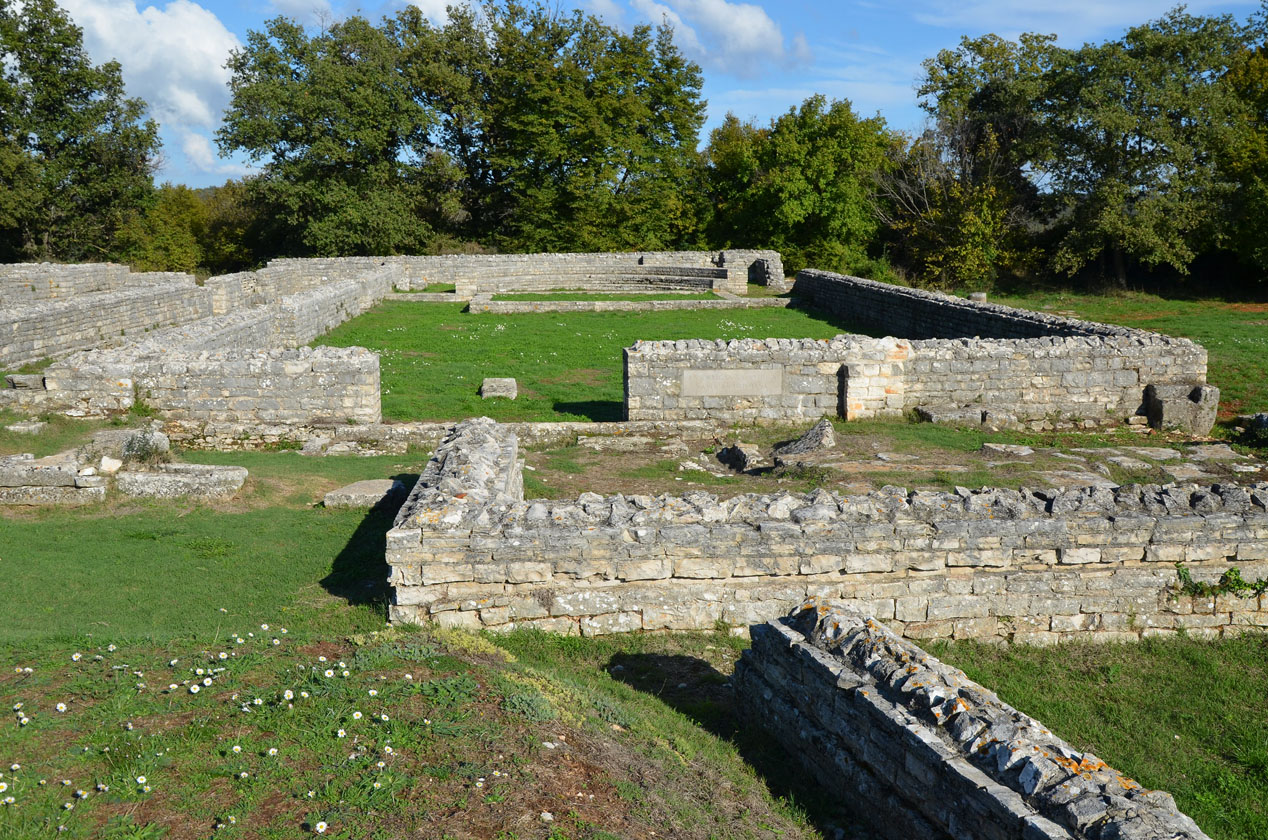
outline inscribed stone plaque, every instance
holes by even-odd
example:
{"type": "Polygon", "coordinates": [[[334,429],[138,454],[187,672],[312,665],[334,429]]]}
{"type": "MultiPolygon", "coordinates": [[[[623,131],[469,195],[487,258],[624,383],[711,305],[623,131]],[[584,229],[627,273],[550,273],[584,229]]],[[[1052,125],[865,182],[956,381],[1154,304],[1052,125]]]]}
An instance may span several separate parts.
{"type": "Polygon", "coordinates": [[[680,396],[687,397],[730,396],[754,396],[777,395],[782,394],[782,369],[743,369],[683,370],[680,396]]]}

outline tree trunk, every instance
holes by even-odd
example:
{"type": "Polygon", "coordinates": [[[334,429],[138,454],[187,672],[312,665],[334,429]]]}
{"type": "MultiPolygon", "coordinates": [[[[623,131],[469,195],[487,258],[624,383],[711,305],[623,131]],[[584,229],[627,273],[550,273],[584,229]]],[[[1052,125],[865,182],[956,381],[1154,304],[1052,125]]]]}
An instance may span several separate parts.
{"type": "Polygon", "coordinates": [[[1125,262],[1125,256],[1122,247],[1115,247],[1113,251],[1114,265],[1117,284],[1121,289],[1126,289],[1127,285],[1125,262]]]}

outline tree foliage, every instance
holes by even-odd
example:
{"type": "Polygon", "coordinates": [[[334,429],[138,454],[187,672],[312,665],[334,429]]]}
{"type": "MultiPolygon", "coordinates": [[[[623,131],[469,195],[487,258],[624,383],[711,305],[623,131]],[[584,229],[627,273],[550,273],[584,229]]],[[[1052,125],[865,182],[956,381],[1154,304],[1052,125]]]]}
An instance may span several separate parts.
{"type": "Polygon", "coordinates": [[[83,48],[82,32],[52,0],[0,0],[0,261],[31,259],[67,261],[97,259],[111,255],[116,234],[153,189],[151,175],[159,144],[156,124],[144,119],[145,103],[126,96],[118,63],[93,66],[83,48]]]}
{"type": "Polygon", "coordinates": [[[712,133],[706,155],[711,165],[710,184],[714,192],[715,215],[712,227],[714,241],[723,246],[757,243],[782,251],[785,266],[794,271],[808,265],[837,270],[854,270],[866,263],[880,224],[873,211],[874,173],[886,167],[887,153],[895,140],[879,117],[863,119],[854,113],[848,101],[828,102],[823,96],[814,96],[775,120],[765,130],[741,123],[732,114],[712,133]]]}

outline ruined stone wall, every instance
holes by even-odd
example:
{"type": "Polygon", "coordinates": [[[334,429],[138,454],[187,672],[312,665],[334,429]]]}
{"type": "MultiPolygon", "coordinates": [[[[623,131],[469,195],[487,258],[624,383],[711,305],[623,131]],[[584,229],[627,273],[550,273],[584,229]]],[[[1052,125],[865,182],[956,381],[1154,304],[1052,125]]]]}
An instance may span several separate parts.
{"type": "Polygon", "coordinates": [[[23,301],[6,285],[6,301],[0,309],[0,368],[13,367],[86,348],[115,344],[149,330],[193,321],[211,315],[211,294],[196,285],[193,276],[164,273],[125,275],[121,266],[36,266],[45,285],[37,288],[41,297],[23,301]],[[64,284],[57,280],[58,274],[54,269],[94,269],[67,272],[64,284]]]}
{"type": "Polygon", "coordinates": [[[901,414],[904,409],[904,366],[911,355],[911,345],[906,341],[843,335],[830,340],[800,339],[768,339],[641,341],[623,351],[626,419],[635,420],[713,419],[722,423],[754,423],[812,419],[835,414],[855,418],[901,414]],[[846,381],[851,402],[844,401],[846,381]]]}
{"type": "Polygon", "coordinates": [[[909,288],[813,269],[798,272],[792,292],[816,307],[849,319],[863,327],[911,339],[940,338],[973,338],[1022,339],[1055,336],[1125,336],[1140,332],[1127,328],[1050,315],[984,302],[976,302],[944,294],[909,288]]]}
{"type": "Polygon", "coordinates": [[[76,265],[67,265],[51,263],[0,264],[0,308],[79,296],[90,293],[116,290],[125,286],[130,272],[127,266],[107,263],[76,265]]]}
{"type": "Polygon", "coordinates": [[[788,617],[752,628],[752,646],[739,660],[733,681],[741,714],[754,726],[771,732],[791,757],[844,802],[858,803],[853,816],[877,838],[989,838],[993,840],[1099,840],[1103,838],[1168,838],[1172,840],[1203,840],[1207,837],[1166,792],[1145,789],[1090,753],[1076,750],[1034,719],[1001,702],[996,695],[886,629],[873,618],[835,603],[810,601],[788,617]]]}
{"type": "MultiPolygon", "coordinates": [[[[1268,486],[1131,486],[1113,490],[910,492],[897,488],[854,497],[832,493],[745,495],[723,500],[704,492],[675,497],[583,495],[575,500],[494,499],[466,474],[455,474],[438,494],[425,474],[387,536],[387,554],[394,589],[393,620],[438,622],[475,627],[534,626],[556,632],[594,634],[642,629],[709,629],[719,620],[736,628],[767,620],[813,595],[843,599],[912,638],[952,637],[1050,643],[1064,636],[1121,641],[1184,629],[1192,635],[1209,636],[1268,626],[1268,598],[1197,598],[1175,595],[1176,562],[1183,562],[1198,579],[1210,580],[1235,567],[1248,579],[1268,575],[1268,486]]],[[[500,476],[512,467],[496,453],[514,450],[511,430],[482,419],[459,424],[444,446],[465,449],[467,438],[504,440],[500,448],[482,444],[473,456],[489,461],[483,472],[500,476]]]]}
{"type": "MultiPolygon", "coordinates": [[[[263,305],[254,305],[153,333],[117,348],[81,352],[50,366],[43,374],[43,388],[0,390],[0,403],[29,411],[57,411],[78,415],[98,415],[130,408],[139,399],[171,420],[232,424],[267,424],[333,422],[377,423],[381,419],[378,355],[362,349],[292,350],[368,309],[389,293],[400,269],[394,266],[348,269],[349,279],[330,282],[320,264],[305,279],[296,274],[289,283],[312,287],[263,305]]],[[[246,289],[257,300],[261,289],[240,277],[217,287],[246,289]]]]}
{"type": "Polygon", "coordinates": [[[408,278],[407,284],[398,288],[422,290],[431,283],[455,284],[457,297],[469,298],[477,294],[548,291],[554,289],[581,288],[592,291],[669,290],[712,290],[745,295],[750,277],[764,279],[768,272],[782,277],[782,262],[777,252],[732,250],[720,252],[548,253],[390,257],[385,259],[401,266],[408,278]]]}
{"type": "Polygon", "coordinates": [[[378,355],[362,348],[324,348],[229,350],[196,353],[176,352],[159,357],[139,358],[124,351],[100,351],[73,356],[73,364],[47,370],[45,391],[9,391],[45,409],[83,416],[130,410],[138,400],[167,419],[210,423],[377,423],[381,419],[378,355]]]}
{"type": "Polygon", "coordinates": [[[829,341],[792,340],[682,341],[640,342],[625,351],[627,419],[670,420],[711,416],[725,422],[808,420],[829,412],[851,419],[901,414],[912,409],[954,410],[1010,425],[1058,418],[1093,423],[1118,422],[1141,412],[1145,386],[1204,383],[1207,351],[1193,342],[1139,330],[1053,317],[997,305],[978,303],[819,271],[802,271],[793,292],[804,300],[865,325],[882,327],[903,338],[872,339],[843,335],[829,341]]]}
{"type": "Polygon", "coordinates": [[[469,311],[496,314],[519,314],[537,312],[612,312],[742,310],[764,308],[786,308],[791,302],[788,298],[695,299],[671,300],[564,300],[544,301],[522,300],[491,300],[483,296],[476,296],[469,305],[469,311]]]}

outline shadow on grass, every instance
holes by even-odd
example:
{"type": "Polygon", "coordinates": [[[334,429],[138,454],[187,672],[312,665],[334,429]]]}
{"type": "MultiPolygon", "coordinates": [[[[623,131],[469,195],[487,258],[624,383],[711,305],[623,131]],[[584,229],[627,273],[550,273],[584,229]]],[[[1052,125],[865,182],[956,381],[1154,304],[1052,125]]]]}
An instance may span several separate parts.
{"type": "Polygon", "coordinates": [[[390,590],[387,581],[389,569],[385,558],[386,536],[398,511],[419,478],[418,474],[398,474],[390,477],[404,485],[404,491],[393,495],[369,510],[338,555],[334,558],[330,573],[319,582],[327,592],[352,604],[375,604],[386,605],[390,590]]]}
{"type": "Polygon", "coordinates": [[[740,718],[730,679],[704,660],[686,655],[620,653],[609,659],[607,670],[612,677],[639,691],[652,695],[714,735],[732,743],[745,761],[762,779],[772,794],[795,804],[825,838],[842,837],[851,840],[870,840],[871,834],[859,833],[849,810],[820,787],[811,775],[792,759],[777,740],[760,728],[746,725],[740,718]]]}
{"type": "Polygon", "coordinates": [[[618,422],[624,420],[624,408],[623,401],[603,400],[589,400],[572,402],[558,401],[554,402],[552,408],[557,413],[581,416],[592,422],[618,422]]]}

